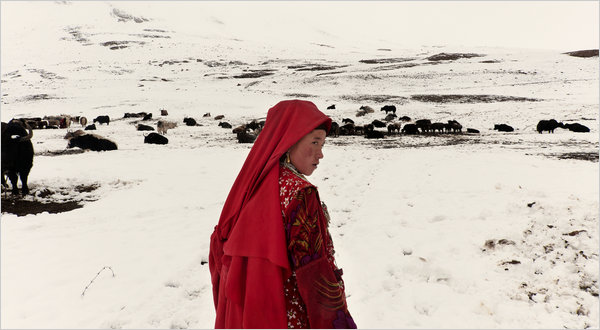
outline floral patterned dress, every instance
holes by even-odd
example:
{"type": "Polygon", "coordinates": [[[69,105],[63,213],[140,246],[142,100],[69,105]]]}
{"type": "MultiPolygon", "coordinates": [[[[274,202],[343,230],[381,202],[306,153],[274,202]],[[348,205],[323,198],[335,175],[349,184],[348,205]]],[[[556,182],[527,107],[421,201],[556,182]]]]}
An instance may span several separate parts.
{"type": "Polygon", "coordinates": [[[281,164],[280,169],[279,183],[280,191],[280,200],[286,234],[289,261],[292,268],[291,274],[284,284],[288,324],[288,328],[357,328],[347,309],[342,272],[335,264],[333,244],[328,230],[329,216],[325,205],[320,202],[316,187],[311,184],[289,164],[281,164]]]}

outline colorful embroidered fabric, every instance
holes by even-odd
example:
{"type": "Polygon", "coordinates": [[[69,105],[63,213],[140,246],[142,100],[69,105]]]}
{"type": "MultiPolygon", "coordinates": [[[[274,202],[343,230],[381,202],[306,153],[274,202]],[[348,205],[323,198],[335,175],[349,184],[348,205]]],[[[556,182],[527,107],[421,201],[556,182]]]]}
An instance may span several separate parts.
{"type": "Polygon", "coordinates": [[[341,269],[336,269],[332,239],[327,228],[328,222],[326,208],[322,209],[316,188],[283,165],[280,170],[280,199],[288,248],[288,255],[292,269],[292,274],[284,283],[288,324],[288,328],[357,328],[347,310],[343,282],[341,278],[341,269]]]}

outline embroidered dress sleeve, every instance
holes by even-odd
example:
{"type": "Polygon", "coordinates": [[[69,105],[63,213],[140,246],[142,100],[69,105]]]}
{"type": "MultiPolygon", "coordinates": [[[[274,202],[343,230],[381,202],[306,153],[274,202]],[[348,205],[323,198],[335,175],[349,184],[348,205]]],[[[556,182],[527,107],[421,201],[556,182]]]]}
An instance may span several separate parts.
{"type": "Polygon", "coordinates": [[[357,328],[348,311],[343,284],[340,273],[328,258],[326,246],[330,239],[326,221],[315,187],[309,187],[301,190],[288,206],[287,211],[289,219],[286,230],[288,234],[288,250],[291,264],[296,274],[298,289],[306,306],[309,322],[311,328],[357,328]]]}

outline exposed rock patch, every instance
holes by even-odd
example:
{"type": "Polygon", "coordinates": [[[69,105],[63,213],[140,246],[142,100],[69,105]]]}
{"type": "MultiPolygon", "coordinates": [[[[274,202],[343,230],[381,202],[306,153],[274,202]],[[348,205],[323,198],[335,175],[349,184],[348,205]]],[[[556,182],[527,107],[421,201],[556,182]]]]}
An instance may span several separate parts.
{"type": "Polygon", "coordinates": [[[532,102],[541,101],[540,99],[536,99],[530,98],[509,96],[493,95],[475,95],[453,94],[442,95],[438,94],[423,94],[421,95],[412,95],[410,98],[413,100],[422,102],[443,103],[481,103],[504,102],[532,102]]]}
{"type": "Polygon", "coordinates": [[[438,53],[440,54],[433,55],[429,57],[427,57],[427,60],[432,61],[455,60],[462,58],[465,58],[482,57],[486,55],[471,53],[438,53]]]}
{"type": "Polygon", "coordinates": [[[593,49],[589,50],[582,50],[569,52],[563,53],[565,54],[576,57],[588,58],[591,57],[598,57],[599,55],[599,50],[597,49],[593,49]]]}

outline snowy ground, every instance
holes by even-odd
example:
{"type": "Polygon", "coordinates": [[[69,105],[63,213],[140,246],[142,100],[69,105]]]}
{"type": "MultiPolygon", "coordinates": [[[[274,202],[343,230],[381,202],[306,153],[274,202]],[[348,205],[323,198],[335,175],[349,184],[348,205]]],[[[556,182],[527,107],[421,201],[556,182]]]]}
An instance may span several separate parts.
{"type": "Polygon", "coordinates": [[[35,160],[29,179],[32,193],[23,200],[39,205],[76,203],[82,207],[59,213],[45,212],[20,216],[6,212],[7,205],[18,201],[8,193],[2,192],[0,307],[1,328],[210,328],[215,324],[208,264],[209,239],[229,190],[251,146],[237,143],[231,130],[218,127],[214,116],[221,115],[234,126],[265,116],[268,109],[282,99],[309,99],[336,121],[349,117],[362,124],[385,117],[380,106],[396,104],[399,116],[436,121],[458,120],[463,126],[479,129],[481,134],[412,136],[398,135],[376,141],[354,136],[328,139],[323,162],[311,178],[329,208],[338,265],[343,267],[350,311],[360,328],[599,328],[598,142],[599,58],[576,58],[562,53],[580,49],[546,50],[443,46],[405,47],[394,41],[355,45],[322,32],[292,45],[272,40],[242,39],[229,35],[230,21],[219,19],[218,11],[171,18],[157,7],[128,3],[74,2],[2,2],[1,60],[2,122],[13,118],[63,114],[112,117],[110,125],[100,125],[95,133],[114,140],[120,149],[104,153],[67,149],[66,129],[34,131],[35,160]],[[123,118],[124,113],[153,112],[155,125],[160,109],[168,109],[167,119],[178,122],[178,127],[168,131],[168,146],[143,144],[143,133],[134,129],[135,119],[123,118]],[[555,118],[566,123],[578,122],[591,128],[591,133],[576,133],[558,128],[554,134],[539,134],[534,130],[538,120],[555,118]],[[422,102],[415,95],[491,96],[492,102],[422,102]],[[483,56],[431,62],[428,57],[441,53],[479,54],[483,56]],[[361,118],[354,115],[361,105],[369,105],[378,111],[361,118]],[[502,122],[517,128],[514,133],[500,133],[492,128],[502,122]],[[187,127],[181,120],[192,116],[203,126],[187,127]],[[190,16],[198,20],[194,30],[182,28],[190,16]],[[536,100],[501,101],[510,97],[536,100]]]}

